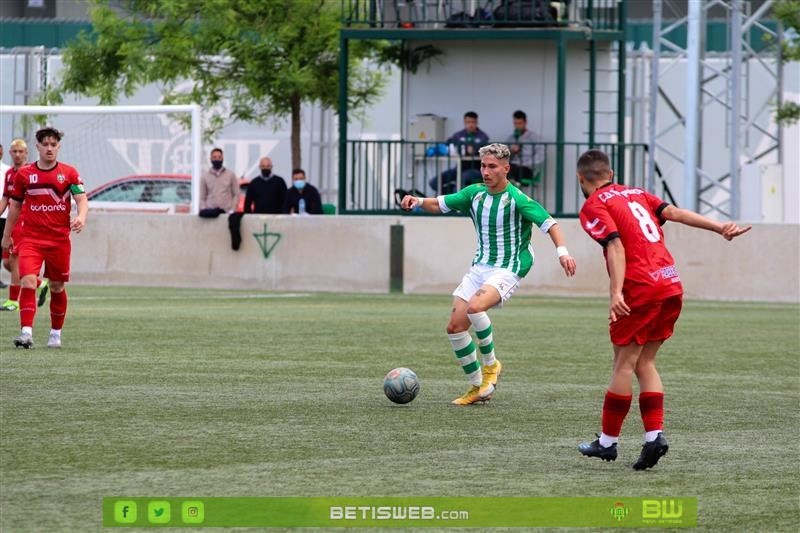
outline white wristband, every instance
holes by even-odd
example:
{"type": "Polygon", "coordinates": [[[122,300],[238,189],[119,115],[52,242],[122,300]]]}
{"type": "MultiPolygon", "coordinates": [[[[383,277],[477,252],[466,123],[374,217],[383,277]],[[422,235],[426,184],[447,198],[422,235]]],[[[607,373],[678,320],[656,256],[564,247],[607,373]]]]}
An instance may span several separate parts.
{"type": "Polygon", "coordinates": [[[566,246],[558,246],[556,249],[557,254],[558,258],[569,255],[569,254],[568,250],[566,246]]]}
{"type": "Polygon", "coordinates": [[[416,205],[421,208],[423,205],[424,199],[426,198],[421,197],[417,197],[418,204],[416,205]]]}

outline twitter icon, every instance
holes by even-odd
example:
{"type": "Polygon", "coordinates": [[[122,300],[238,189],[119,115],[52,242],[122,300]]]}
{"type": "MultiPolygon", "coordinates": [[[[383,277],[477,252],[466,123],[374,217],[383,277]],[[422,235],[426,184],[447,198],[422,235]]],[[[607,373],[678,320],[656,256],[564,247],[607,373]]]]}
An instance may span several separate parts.
{"type": "Polygon", "coordinates": [[[171,515],[170,508],[170,503],[166,501],[150,501],[148,504],[148,520],[150,523],[161,524],[169,523],[171,515]]]}

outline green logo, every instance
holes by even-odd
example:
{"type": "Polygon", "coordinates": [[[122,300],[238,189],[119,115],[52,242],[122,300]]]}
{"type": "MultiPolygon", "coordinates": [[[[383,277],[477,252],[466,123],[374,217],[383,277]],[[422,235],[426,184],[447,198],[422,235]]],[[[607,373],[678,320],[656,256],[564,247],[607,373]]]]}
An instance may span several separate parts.
{"type": "Polygon", "coordinates": [[[158,523],[160,524],[169,522],[171,517],[170,503],[166,501],[150,501],[148,504],[148,521],[151,523],[158,523]]]}
{"type": "Polygon", "coordinates": [[[626,517],[630,511],[630,509],[626,509],[623,502],[616,502],[613,507],[608,509],[612,516],[618,521],[622,521],[622,519],[626,517]]]}
{"type": "Polygon", "coordinates": [[[134,523],[137,518],[137,506],[134,501],[124,500],[114,502],[114,520],[118,523],[134,523]]]}
{"type": "Polygon", "coordinates": [[[184,501],[181,506],[182,514],[182,522],[189,524],[199,524],[204,522],[204,504],[200,501],[184,501]]]}
{"type": "Polygon", "coordinates": [[[683,506],[681,501],[671,500],[643,500],[642,505],[642,514],[644,519],[680,519],[683,515],[683,506]]]}
{"type": "Polygon", "coordinates": [[[253,233],[253,235],[260,247],[264,258],[268,259],[273,250],[281,240],[281,234],[273,232],[268,232],[267,224],[264,224],[262,233],[253,233]]]}

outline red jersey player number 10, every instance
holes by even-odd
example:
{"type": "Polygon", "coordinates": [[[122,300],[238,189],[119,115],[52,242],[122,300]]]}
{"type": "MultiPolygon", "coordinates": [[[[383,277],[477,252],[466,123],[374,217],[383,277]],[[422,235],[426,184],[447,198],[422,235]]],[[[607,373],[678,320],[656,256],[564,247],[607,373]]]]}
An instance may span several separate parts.
{"type": "Polygon", "coordinates": [[[61,145],[62,133],[55,128],[45,127],[36,132],[38,159],[35,163],[20,168],[14,179],[7,225],[3,233],[2,244],[5,248],[11,244],[11,231],[18,225],[19,231],[14,233],[14,248],[17,254],[21,286],[19,297],[20,333],[14,340],[14,345],[19,348],[33,348],[33,327],[36,310],[36,291],[39,275],[43,266],[45,276],[50,281],[50,306],[51,328],[47,344],[49,348],[61,348],[61,334],[67,312],[67,296],[66,285],[70,277],[71,248],[70,233],[82,231],[85,226],[88,210],[88,203],[81,178],[75,168],[57,160],[61,145]],[[77,206],[77,213],[73,218],[71,211],[73,198],[77,206]]]}

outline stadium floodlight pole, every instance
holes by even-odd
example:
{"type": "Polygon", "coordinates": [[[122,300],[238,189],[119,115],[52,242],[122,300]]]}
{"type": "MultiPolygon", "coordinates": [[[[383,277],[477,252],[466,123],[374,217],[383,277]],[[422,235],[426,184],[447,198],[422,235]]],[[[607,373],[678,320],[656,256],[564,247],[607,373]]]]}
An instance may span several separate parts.
{"type": "Polygon", "coordinates": [[[185,105],[127,105],[105,106],[77,106],[61,105],[55,106],[33,105],[0,105],[0,115],[7,113],[34,115],[72,115],[101,113],[110,114],[168,113],[182,112],[191,114],[191,133],[193,150],[192,159],[192,188],[191,213],[196,215],[199,211],[199,201],[202,148],[201,107],[195,103],[185,105]]]}

